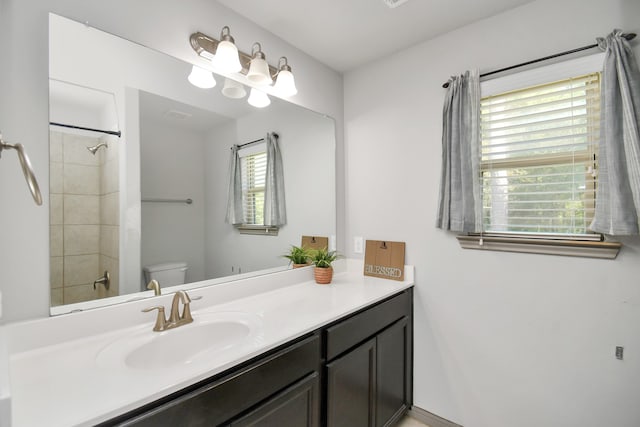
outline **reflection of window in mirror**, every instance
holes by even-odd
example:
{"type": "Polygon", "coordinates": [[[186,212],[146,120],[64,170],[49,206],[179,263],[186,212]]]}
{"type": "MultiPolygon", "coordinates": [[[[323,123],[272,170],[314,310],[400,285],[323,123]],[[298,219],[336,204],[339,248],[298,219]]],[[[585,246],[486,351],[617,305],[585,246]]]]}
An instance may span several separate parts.
{"type": "Polygon", "coordinates": [[[264,225],[264,212],[265,182],[267,158],[265,144],[260,144],[250,154],[242,152],[246,150],[241,150],[239,154],[241,163],[242,193],[243,211],[244,217],[243,221],[244,225],[264,225]]]}
{"type": "Polygon", "coordinates": [[[240,162],[242,189],[243,224],[237,227],[241,234],[250,234],[272,236],[277,236],[279,230],[277,226],[264,226],[264,215],[266,184],[267,154],[266,149],[266,143],[260,143],[242,148],[238,151],[240,162]]]}

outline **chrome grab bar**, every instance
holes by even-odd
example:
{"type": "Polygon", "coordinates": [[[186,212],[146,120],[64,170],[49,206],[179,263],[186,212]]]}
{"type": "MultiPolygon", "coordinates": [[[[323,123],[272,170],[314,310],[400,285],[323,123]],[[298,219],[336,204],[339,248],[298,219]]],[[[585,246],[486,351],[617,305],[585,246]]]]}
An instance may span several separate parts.
{"type": "Polygon", "coordinates": [[[145,198],[140,200],[143,202],[160,203],[179,203],[192,204],[193,202],[194,201],[190,198],[184,199],[175,199],[155,198],[145,198]]]}
{"type": "Polygon", "coordinates": [[[17,151],[20,163],[31,194],[34,200],[37,205],[42,205],[42,197],[37,180],[34,173],[28,156],[26,153],[22,144],[10,144],[2,140],[2,136],[0,133],[0,158],[3,149],[14,149],[17,151]]]}

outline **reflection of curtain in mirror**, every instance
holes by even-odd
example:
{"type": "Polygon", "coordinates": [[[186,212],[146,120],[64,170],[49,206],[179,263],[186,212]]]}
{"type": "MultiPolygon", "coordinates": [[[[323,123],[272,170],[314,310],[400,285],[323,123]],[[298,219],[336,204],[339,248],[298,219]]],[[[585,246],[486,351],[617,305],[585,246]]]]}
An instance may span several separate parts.
{"type": "Polygon", "coordinates": [[[243,216],[242,201],[242,185],[240,161],[238,152],[239,150],[239,145],[234,145],[231,149],[231,154],[230,158],[228,176],[228,194],[227,211],[225,219],[225,222],[230,224],[237,225],[242,224],[244,215],[243,216]]]}
{"type": "Polygon", "coordinates": [[[282,159],[278,142],[278,136],[273,133],[268,133],[265,139],[267,147],[267,160],[266,181],[264,211],[264,226],[281,226],[287,224],[284,187],[284,176],[282,159]]]}

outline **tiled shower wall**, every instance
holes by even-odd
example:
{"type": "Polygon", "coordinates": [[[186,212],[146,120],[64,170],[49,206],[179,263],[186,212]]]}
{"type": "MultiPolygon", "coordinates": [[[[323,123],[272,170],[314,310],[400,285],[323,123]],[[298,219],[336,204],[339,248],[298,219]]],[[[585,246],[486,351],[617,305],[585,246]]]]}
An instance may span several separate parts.
{"type": "Polygon", "coordinates": [[[50,131],[50,213],[51,235],[50,241],[51,269],[51,306],[85,301],[118,294],[119,213],[118,164],[118,141],[116,137],[97,138],[50,131]],[[92,284],[107,269],[111,276],[110,289],[106,290],[100,283],[95,291],[92,284]],[[94,157],[86,148],[102,142],[108,142],[108,148],[100,148],[94,157]]]}

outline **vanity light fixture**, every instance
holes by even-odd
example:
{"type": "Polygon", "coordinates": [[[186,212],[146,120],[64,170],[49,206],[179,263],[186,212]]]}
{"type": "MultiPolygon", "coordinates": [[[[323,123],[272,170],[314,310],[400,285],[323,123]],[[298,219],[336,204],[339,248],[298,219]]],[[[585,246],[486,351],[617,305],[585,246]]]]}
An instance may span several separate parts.
{"type": "Polygon", "coordinates": [[[295,80],[293,75],[291,71],[291,67],[288,65],[288,61],[286,57],[281,57],[278,62],[279,68],[274,86],[274,89],[281,95],[287,97],[297,94],[297,89],[295,85],[295,80]]]}
{"type": "MultiPolygon", "coordinates": [[[[236,52],[241,68],[238,72],[246,77],[251,84],[263,88],[269,86],[273,88],[273,93],[286,97],[295,95],[297,91],[294,78],[286,57],[281,57],[278,63],[278,68],[269,65],[266,61],[266,57],[261,47],[260,43],[256,42],[252,47],[252,54],[249,55],[241,51],[237,51],[234,41],[229,32],[229,27],[224,26],[221,32],[220,41],[199,32],[193,33],[190,37],[191,46],[199,56],[210,61],[222,71],[227,71],[229,75],[235,72],[222,65],[222,58],[228,55],[235,58],[236,52]],[[270,86],[276,78],[276,85],[270,86]],[[225,53],[229,47],[230,54],[225,53]]],[[[241,98],[246,95],[246,91],[240,82],[234,81],[233,76],[229,76],[222,91],[225,96],[232,98],[241,98]]],[[[262,91],[262,95],[249,96],[253,102],[255,96],[262,100],[259,104],[264,104],[264,98],[268,98],[267,94],[262,91]]],[[[238,69],[237,64],[234,69],[238,69]]]]}
{"type": "Polygon", "coordinates": [[[195,86],[200,88],[207,89],[215,87],[216,83],[215,79],[212,72],[204,69],[196,65],[193,65],[192,70],[188,77],[188,81],[195,86]]]}
{"type": "Polygon", "coordinates": [[[244,86],[240,83],[232,79],[226,78],[222,92],[223,95],[229,98],[235,99],[239,99],[245,97],[247,92],[244,86]]]}
{"type": "Polygon", "coordinates": [[[240,72],[243,68],[241,63],[240,63],[238,50],[236,46],[233,38],[230,34],[230,30],[228,26],[223,26],[220,36],[220,41],[217,46],[213,61],[223,72],[231,73],[240,72]]]}
{"type": "Polygon", "coordinates": [[[267,94],[255,88],[252,88],[248,99],[248,103],[253,106],[257,108],[263,108],[268,106],[271,102],[267,94]]]}
{"type": "Polygon", "coordinates": [[[273,81],[270,73],[269,66],[266,61],[266,55],[262,52],[260,43],[255,42],[252,47],[252,57],[247,75],[247,79],[258,85],[263,86],[270,85],[273,81]]]}

